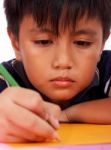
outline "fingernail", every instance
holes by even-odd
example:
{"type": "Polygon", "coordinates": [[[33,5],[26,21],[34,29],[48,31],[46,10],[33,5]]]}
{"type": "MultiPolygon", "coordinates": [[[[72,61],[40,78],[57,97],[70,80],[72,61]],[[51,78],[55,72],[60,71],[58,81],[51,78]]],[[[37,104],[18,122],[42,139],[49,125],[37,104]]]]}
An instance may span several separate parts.
{"type": "Polygon", "coordinates": [[[55,129],[58,129],[60,127],[59,120],[52,116],[50,118],[50,122],[55,129]]]}
{"type": "Polygon", "coordinates": [[[61,141],[59,134],[56,132],[54,132],[54,134],[52,136],[53,139],[57,141],[61,141]]]}
{"type": "Polygon", "coordinates": [[[53,119],[54,124],[56,128],[59,128],[60,125],[58,120],[57,119],[53,119]]]}

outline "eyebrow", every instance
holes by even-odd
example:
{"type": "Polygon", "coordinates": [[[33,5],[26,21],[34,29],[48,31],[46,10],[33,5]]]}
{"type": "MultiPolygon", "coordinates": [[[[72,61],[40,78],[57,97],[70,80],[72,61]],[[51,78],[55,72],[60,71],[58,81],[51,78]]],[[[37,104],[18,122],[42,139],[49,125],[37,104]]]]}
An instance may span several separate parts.
{"type": "Polygon", "coordinates": [[[80,35],[84,34],[85,35],[93,36],[97,36],[97,32],[94,30],[87,28],[89,29],[81,29],[73,32],[73,34],[80,35]]]}
{"type": "MultiPolygon", "coordinates": [[[[85,28],[78,30],[71,31],[73,32],[70,34],[75,35],[73,34],[78,35],[84,35],[93,36],[97,36],[97,32],[96,31],[89,28],[87,28],[83,29],[85,28]]],[[[56,32],[55,31],[48,28],[33,28],[28,30],[30,31],[28,32],[35,33],[46,33],[55,34],[56,36],[56,32]]]]}
{"type": "Polygon", "coordinates": [[[47,28],[33,28],[28,30],[30,31],[28,32],[35,33],[39,33],[37,32],[44,33],[44,32],[47,33],[56,34],[55,31],[52,30],[47,28]]]}

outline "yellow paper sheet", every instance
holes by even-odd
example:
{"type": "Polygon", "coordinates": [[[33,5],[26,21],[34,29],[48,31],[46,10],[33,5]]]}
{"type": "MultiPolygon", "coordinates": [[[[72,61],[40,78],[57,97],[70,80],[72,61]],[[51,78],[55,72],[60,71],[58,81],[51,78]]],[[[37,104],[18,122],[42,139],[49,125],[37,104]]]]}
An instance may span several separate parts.
{"type": "MultiPolygon", "coordinates": [[[[82,144],[96,144],[107,143],[111,143],[111,125],[101,125],[85,124],[62,124],[58,132],[59,132],[61,139],[61,141],[59,142],[40,143],[36,143],[32,144],[28,143],[26,144],[22,144],[22,146],[46,146],[61,145],[65,145],[82,144]]],[[[20,146],[20,144],[18,145],[16,144],[15,146],[20,146]]]]}

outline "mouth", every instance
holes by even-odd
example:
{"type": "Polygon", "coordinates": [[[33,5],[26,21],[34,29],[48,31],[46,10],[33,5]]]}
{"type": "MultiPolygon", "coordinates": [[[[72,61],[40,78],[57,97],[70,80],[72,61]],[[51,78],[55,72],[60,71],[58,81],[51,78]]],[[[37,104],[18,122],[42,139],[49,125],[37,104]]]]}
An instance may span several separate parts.
{"type": "Polygon", "coordinates": [[[67,88],[71,86],[72,86],[72,85],[75,81],[68,77],[59,77],[55,78],[51,80],[50,80],[53,85],[60,88],[67,88]]]}

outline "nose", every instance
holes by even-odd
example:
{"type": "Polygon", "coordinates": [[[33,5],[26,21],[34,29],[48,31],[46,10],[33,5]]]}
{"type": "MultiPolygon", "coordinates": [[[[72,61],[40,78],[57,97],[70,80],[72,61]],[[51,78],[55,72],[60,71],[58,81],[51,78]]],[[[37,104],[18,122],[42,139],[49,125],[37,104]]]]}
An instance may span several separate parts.
{"type": "Polygon", "coordinates": [[[71,69],[73,65],[72,55],[71,50],[67,49],[69,48],[65,48],[61,47],[63,48],[58,48],[55,50],[53,62],[53,67],[57,69],[71,69]]]}

